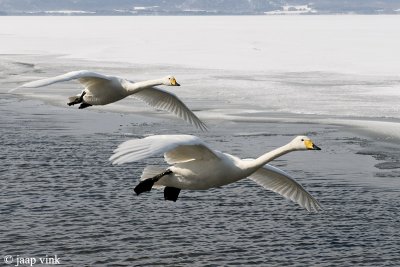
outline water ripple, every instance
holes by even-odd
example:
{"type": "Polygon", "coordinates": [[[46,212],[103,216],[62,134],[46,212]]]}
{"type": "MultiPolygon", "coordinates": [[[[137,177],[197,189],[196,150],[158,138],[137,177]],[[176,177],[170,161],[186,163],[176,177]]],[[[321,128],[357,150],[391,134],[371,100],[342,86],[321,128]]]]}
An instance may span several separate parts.
{"type": "MultiPolygon", "coordinates": [[[[80,123],[72,123],[79,114],[73,113],[63,119],[49,115],[63,108],[51,107],[43,108],[35,102],[15,102],[0,99],[0,112],[6,110],[8,115],[1,122],[1,166],[0,247],[3,254],[35,256],[58,254],[67,266],[314,266],[398,266],[400,262],[400,235],[398,229],[400,223],[399,188],[382,185],[374,166],[378,160],[361,152],[366,146],[370,152],[377,152],[367,139],[349,137],[335,128],[313,125],[314,134],[332,151],[319,154],[289,155],[273,163],[297,177],[300,182],[321,201],[325,209],[322,213],[310,214],[294,204],[273,193],[264,190],[248,180],[206,191],[183,191],[177,203],[164,202],[162,191],[155,190],[140,197],[135,196],[132,190],[146,162],[137,163],[121,166],[113,166],[108,161],[111,151],[121,142],[129,138],[125,133],[133,131],[138,138],[148,133],[150,126],[154,132],[161,132],[165,125],[155,123],[142,128],[127,122],[119,131],[112,130],[100,133],[75,130],[92,120],[102,123],[96,113],[88,112],[80,123]],[[33,114],[13,111],[18,104],[33,110],[33,114]],[[314,164],[304,165],[305,160],[314,164]],[[324,136],[318,136],[318,132],[324,132],[324,136]],[[37,114],[46,118],[39,120],[37,114]]],[[[252,157],[289,140],[284,127],[277,127],[266,133],[264,124],[246,124],[246,130],[263,134],[249,135],[237,130],[238,125],[227,124],[218,134],[204,134],[203,138],[214,148],[252,157]]],[[[395,183],[398,176],[389,165],[385,178],[395,183]]],[[[297,125],[297,132],[306,132],[311,125],[297,125]]],[[[397,153],[379,158],[393,160],[397,153]]],[[[161,162],[157,156],[147,162],[161,162]]],[[[287,125],[292,132],[295,125],[287,125]]]]}

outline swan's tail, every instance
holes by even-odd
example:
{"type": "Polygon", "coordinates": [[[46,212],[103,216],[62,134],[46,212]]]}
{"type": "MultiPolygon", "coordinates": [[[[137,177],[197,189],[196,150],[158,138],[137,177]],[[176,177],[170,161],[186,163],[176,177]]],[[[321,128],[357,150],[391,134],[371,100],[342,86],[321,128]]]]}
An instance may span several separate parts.
{"type": "MultiPolygon", "coordinates": [[[[142,173],[140,180],[141,181],[143,181],[149,178],[151,178],[164,172],[165,172],[166,168],[164,167],[157,166],[153,165],[150,165],[146,166],[142,173]]],[[[153,188],[157,189],[161,189],[165,187],[159,185],[155,184],[154,183],[153,188]]]]}

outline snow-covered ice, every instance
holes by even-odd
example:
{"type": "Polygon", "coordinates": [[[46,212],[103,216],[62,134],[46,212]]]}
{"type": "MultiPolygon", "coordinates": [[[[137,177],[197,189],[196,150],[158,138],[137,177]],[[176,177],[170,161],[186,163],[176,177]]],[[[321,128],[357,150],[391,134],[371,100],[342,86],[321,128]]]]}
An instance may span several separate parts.
{"type": "MultiPolygon", "coordinates": [[[[330,119],[334,117],[359,118],[374,120],[396,120],[389,125],[399,125],[395,122],[400,119],[399,97],[400,93],[400,16],[344,16],[310,16],[170,17],[0,17],[0,54],[29,54],[56,57],[45,64],[34,60],[29,61],[41,71],[19,74],[21,82],[60,74],[73,69],[67,63],[74,59],[89,60],[95,71],[105,71],[135,80],[144,80],[173,73],[183,86],[174,90],[204,116],[210,118],[215,117],[262,112],[295,114],[324,116],[330,119]],[[104,67],[115,64],[119,70],[104,67]]],[[[72,88],[80,88],[75,83],[56,86],[61,90],[45,88],[35,91],[35,96],[65,104],[65,96],[69,94],[72,88]]],[[[144,106],[131,104],[130,99],[105,108],[109,110],[136,111],[144,106]]],[[[11,63],[11,59],[2,61],[3,66],[11,63]]],[[[19,93],[32,93],[27,89],[19,93]]],[[[388,132],[397,132],[396,128],[388,132]]]]}

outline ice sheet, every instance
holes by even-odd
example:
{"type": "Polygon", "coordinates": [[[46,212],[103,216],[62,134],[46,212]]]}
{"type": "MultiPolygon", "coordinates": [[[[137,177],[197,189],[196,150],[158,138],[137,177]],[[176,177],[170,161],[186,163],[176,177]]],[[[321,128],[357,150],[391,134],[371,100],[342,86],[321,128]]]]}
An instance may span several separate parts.
{"type": "Polygon", "coordinates": [[[0,17],[0,53],[64,54],[70,57],[96,60],[121,61],[139,64],[181,65],[193,67],[240,70],[246,72],[251,71],[322,71],[370,74],[400,74],[400,51],[400,16],[263,16],[185,17],[9,17],[0,17]]]}
{"type": "MultiPolygon", "coordinates": [[[[202,117],[209,119],[220,119],[245,118],[249,120],[260,120],[261,114],[265,114],[263,119],[272,118],[271,113],[293,114],[296,121],[304,121],[312,115],[325,118],[344,125],[353,125],[395,136],[399,119],[400,59],[400,16],[317,16],[271,17],[257,16],[253,17],[0,17],[0,54],[4,54],[0,63],[2,81],[1,92],[28,81],[58,75],[71,70],[89,69],[103,73],[125,77],[135,81],[158,78],[169,74],[175,75],[182,87],[170,89],[202,117]],[[390,120],[390,122],[374,123],[380,120],[390,120]],[[89,61],[76,60],[77,57],[89,61]],[[37,54],[29,57],[25,54],[37,54]]],[[[57,105],[65,105],[66,97],[81,90],[79,83],[70,82],[39,89],[17,91],[26,96],[40,98],[57,105]]],[[[127,99],[100,109],[122,112],[156,112],[134,99],[127,99]]]]}

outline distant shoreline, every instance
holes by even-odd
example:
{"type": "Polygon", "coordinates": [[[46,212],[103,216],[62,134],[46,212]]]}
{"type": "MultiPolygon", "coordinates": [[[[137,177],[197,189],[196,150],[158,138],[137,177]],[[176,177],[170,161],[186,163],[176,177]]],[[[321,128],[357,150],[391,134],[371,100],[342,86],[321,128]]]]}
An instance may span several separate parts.
{"type": "Polygon", "coordinates": [[[250,13],[228,13],[216,12],[218,13],[210,12],[203,13],[191,12],[180,12],[166,13],[162,12],[158,13],[134,13],[104,12],[84,11],[72,10],[68,12],[59,11],[55,11],[25,12],[6,12],[0,11],[0,16],[19,16],[24,17],[39,16],[82,16],[89,17],[91,16],[96,17],[107,16],[114,17],[112,16],[120,17],[118,16],[148,17],[177,16],[208,16],[212,17],[217,16],[328,16],[351,16],[358,15],[362,16],[365,15],[369,16],[390,15],[400,15],[400,11],[386,12],[342,12],[344,13],[336,12],[328,12],[306,13],[285,13],[265,14],[264,12],[250,13]]]}

